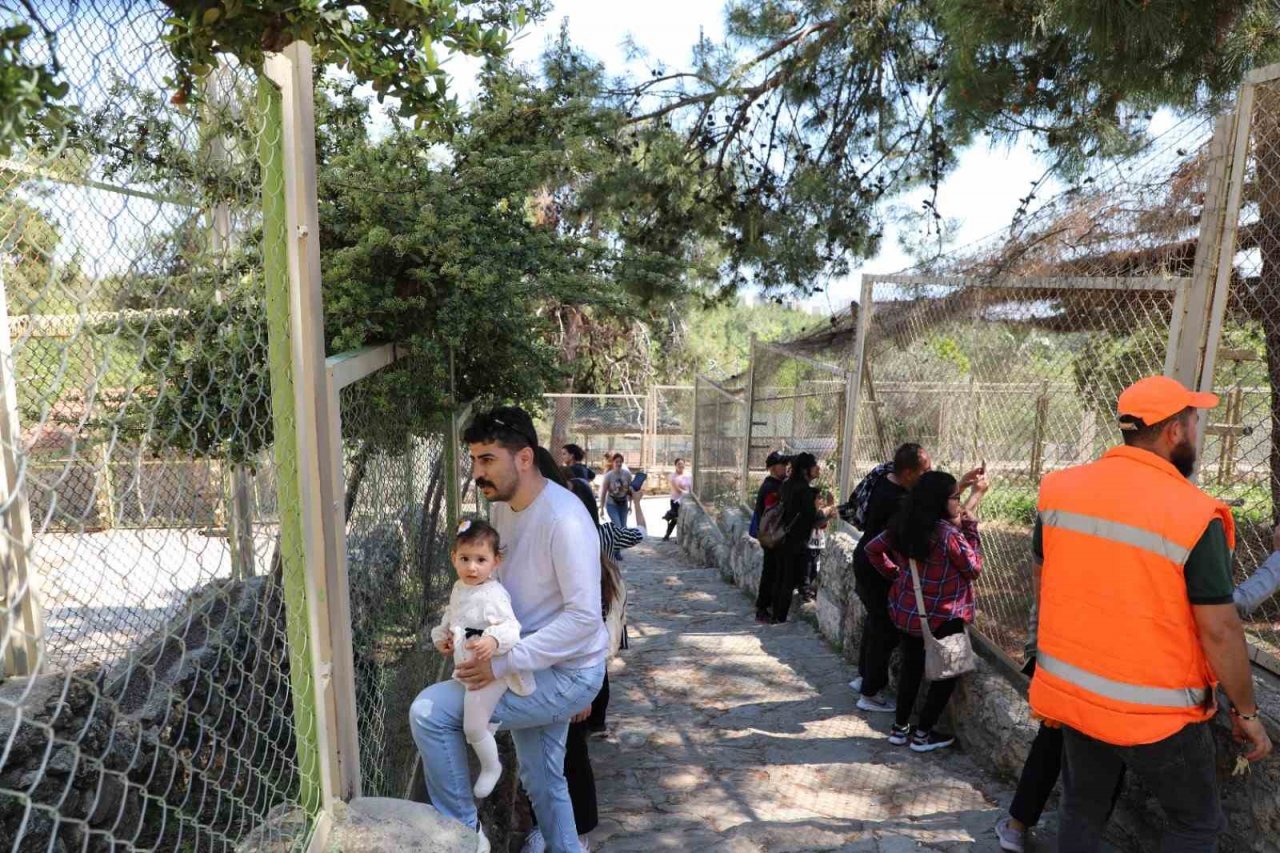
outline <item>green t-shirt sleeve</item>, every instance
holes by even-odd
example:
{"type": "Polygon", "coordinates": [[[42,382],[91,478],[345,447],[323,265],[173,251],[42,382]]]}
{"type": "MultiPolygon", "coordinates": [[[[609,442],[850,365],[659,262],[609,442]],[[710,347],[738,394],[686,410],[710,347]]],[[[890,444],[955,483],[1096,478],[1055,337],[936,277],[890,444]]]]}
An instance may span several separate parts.
{"type": "Polygon", "coordinates": [[[1044,558],[1043,549],[1043,535],[1041,518],[1037,515],[1034,526],[1032,541],[1032,549],[1034,558],[1042,562],[1044,558]]]}
{"type": "Polygon", "coordinates": [[[1213,519],[1193,549],[1184,566],[1184,576],[1190,602],[1194,605],[1232,604],[1234,588],[1231,565],[1231,554],[1221,520],[1213,519]]]}

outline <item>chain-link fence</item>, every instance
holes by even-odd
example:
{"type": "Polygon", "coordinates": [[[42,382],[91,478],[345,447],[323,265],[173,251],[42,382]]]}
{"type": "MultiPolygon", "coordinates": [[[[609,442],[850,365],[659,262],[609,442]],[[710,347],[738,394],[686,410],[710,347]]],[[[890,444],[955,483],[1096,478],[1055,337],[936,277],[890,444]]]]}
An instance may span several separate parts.
{"type": "Polygon", "coordinates": [[[264,248],[282,245],[284,219],[263,212],[285,193],[280,89],[265,90],[259,72],[227,62],[208,76],[198,109],[174,104],[168,95],[174,68],[163,39],[167,9],[151,3],[37,3],[30,8],[55,32],[74,121],[63,131],[17,149],[0,164],[0,354],[4,404],[0,416],[4,579],[0,609],[5,679],[0,688],[0,843],[4,850],[217,850],[304,839],[319,783],[312,728],[307,636],[297,628],[277,509],[275,434],[281,414],[273,397],[271,264],[263,264],[264,248]]]}
{"type": "MultiPolygon", "coordinates": [[[[458,511],[459,478],[450,475],[449,441],[455,432],[446,421],[424,435],[415,435],[397,426],[415,421],[408,398],[394,398],[403,411],[387,411],[382,383],[392,378],[380,370],[340,390],[347,562],[362,794],[369,796],[409,798],[419,758],[405,720],[406,710],[422,687],[438,679],[442,660],[430,642],[429,629],[438,622],[455,578],[449,559],[449,545],[458,511]]],[[[414,369],[411,359],[383,369],[388,372],[414,369]]],[[[475,498],[468,509],[475,513],[475,498]]]]}
{"type": "Polygon", "coordinates": [[[694,386],[654,386],[651,390],[651,415],[648,430],[652,438],[646,443],[650,453],[649,469],[662,478],[668,476],[674,471],[674,461],[679,458],[690,464],[693,452],[694,386]]]}
{"type": "Polygon", "coordinates": [[[855,443],[854,479],[890,457],[897,444],[918,441],[930,452],[934,468],[957,474],[984,464],[993,485],[983,507],[984,572],[977,584],[979,628],[1008,651],[1018,654],[1024,641],[1030,600],[1030,540],[1040,478],[1046,472],[1093,460],[1116,441],[1114,406],[1119,390],[1142,376],[1162,372],[1171,357],[1171,335],[1175,304],[1181,304],[1190,281],[1176,278],[1088,281],[954,279],[923,275],[864,278],[865,345],[855,443]]]}
{"type": "Polygon", "coordinates": [[[540,436],[554,451],[569,443],[580,445],[586,454],[586,464],[598,471],[608,470],[608,457],[621,452],[632,470],[645,470],[650,475],[646,489],[659,490],[666,488],[665,478],[673,471],[675,458],[691,459],[693,449],[693,423],[694,395],[692,386],[653,386],[643,394],[549,394],[544,396],[544,412],[535,422],[540,436]]]}
{"type": "Polygon", "coordinates": [[[748,386],[749,398],[749,441],[743,499],[749,505],[768,472],[765,463],[770,453],[776,450],[786,454],[809,453],[815,456],[823,473],[815,486],[822,490],[840,491],[843,459],[848,376],[845,369],[768,344],[757,344],[753,346],[748,386]]]}
{"type": "MultiPolygon", "coordinates": [[[[1280,80],[1280,70],[1261,70],[1242,90],[1231,147],[1232,159],[1222,188],[1226,210],[1218,268],[1214,269],[1220,290],[1227,291],[1216,348],[1203,369],[1223,401],[1211,416],[1202,456],[1205,488],[1232,504],[1237,526],[1236,579],[1246,577],[1272,550],[1272,528],[1280,518],[1280,250],[1280,80]]],[[[1280,662],[1280,601],[1272,598],[1246,623],[1252,639],[1274,669],[1280,662]]]]}
{"type": "Polygon", "coordinates": [[[714,513],[743,505],[745,492],[743,474],[745,469],[748,414],[744,388],[726,386],[699,375],[695,382],[695,428],[693,456],[693,492],[703,507],[714,513]]]}

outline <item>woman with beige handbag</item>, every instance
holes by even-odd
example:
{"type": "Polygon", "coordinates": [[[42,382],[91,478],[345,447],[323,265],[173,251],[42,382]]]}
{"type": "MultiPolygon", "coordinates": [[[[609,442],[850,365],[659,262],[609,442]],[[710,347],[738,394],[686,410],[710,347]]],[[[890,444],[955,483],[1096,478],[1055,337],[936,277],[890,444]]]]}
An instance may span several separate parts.
{"type": "Polygon", "coordinates": [[[968,506],[962,503],[964,487],[949,473],[935,471],[924,474],[908,494],[889,528],[867,546],[867,558],[875,569],[894,583],[889,593],[889,616],[899,630],[902,661],[896,704],[896,721],[889,738],[894,745],[909,744],[913,752],[928,752],[952,745],[954,736],[934,729],[961,675],[973,669],[974,661],[966,626],[974,620],[975,603],[972,585],[982,570],[982,551],[974,511],[989,487],[984,473],[977,474],[968,506]],[[931,682],[914,731],[909,724],[923,678],[931,682]]]}

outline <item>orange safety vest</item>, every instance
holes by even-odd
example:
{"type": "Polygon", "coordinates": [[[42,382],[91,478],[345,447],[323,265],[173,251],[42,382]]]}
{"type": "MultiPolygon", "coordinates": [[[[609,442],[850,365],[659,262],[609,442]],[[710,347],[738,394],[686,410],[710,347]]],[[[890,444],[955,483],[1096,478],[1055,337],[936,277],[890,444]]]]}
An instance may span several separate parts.
{"type": "Polygon", "coordinates": [[[1202,649],[1184,578],[1184,563],[1214,517],[1222,520],[1229,547],[1234,549],[1234,521],[1227,506],[1200,491],[1168,462],[1146,450],[1121,445],[1095,462],[1047,475],[1042,481],[1039,506],[1044,562],[1042,571],[1036,667],[1029,698],[1036,715],[1060,722],[1103,742],[1123,746],[1153,743],[1173,735],[1187,725],[1213,717],[1215,677],[1202,649]]]}

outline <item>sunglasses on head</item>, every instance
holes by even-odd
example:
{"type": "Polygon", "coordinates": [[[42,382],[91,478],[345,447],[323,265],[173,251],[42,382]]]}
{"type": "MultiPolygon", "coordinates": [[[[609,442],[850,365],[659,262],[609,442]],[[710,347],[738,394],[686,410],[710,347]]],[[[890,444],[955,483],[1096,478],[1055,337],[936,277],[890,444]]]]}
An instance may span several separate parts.
{"type": "Polygon", "coordinates": [[[515,433],[528,441],[531,447],[536,445],[536,439],[522,428],[509,423],[501,418],[496,416],[490,416],[493,422],[515,433]]]}

